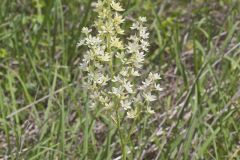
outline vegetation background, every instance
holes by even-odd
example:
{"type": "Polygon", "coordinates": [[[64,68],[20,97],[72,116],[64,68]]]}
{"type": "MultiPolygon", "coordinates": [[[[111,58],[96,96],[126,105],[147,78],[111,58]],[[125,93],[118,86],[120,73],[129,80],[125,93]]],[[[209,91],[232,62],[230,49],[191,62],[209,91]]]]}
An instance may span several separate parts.
{"type": "MultiPolygon", "coordinates": [[[[164,90],[154,108],[156,114],[151,117],[145,117],[138,121],[130,135],[131,139],[128,145],[128,159],[144,159],[148,160],[169,159],[202,159],[231,160],[240,159],[240,12],[240,1],[236,0],[121,0],[125,10],[124,14],[128,19],[146,16],[148,20],[148,26],[151,32],[151,48],[147,58],[146,69],[153,69],[162,75],[161,83],[164,90]]],[[[96,16],[91,6],[92,0],[1,0],[0,5],[0,159],[25,159],[29,160],[38,159],[112,159],[116,160],[121,159],[121,153],[118,136],[113,129],[107,127],[108,117],[84,108],[84,104],[81,100],[82,91],[79,74],[79,66],[84,50],[75,48],[77,43],[81,37],[81,27],[92,25],[92,21],[96,16]]],[[[123,28],[129,29],[128,22],[123,28]]],[[[125,128],[131,128],[130,123],[125,128]]]]}

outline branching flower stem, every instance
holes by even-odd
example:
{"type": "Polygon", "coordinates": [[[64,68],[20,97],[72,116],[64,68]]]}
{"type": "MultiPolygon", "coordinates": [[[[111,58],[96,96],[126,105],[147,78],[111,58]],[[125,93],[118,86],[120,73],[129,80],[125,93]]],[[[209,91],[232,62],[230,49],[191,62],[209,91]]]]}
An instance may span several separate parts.
{"type": "MultiPolygon", "coordinates": [[[[92,33],[93,30],[85,27],[82,30],[85,36],[77,45],[78,47],[83,46],[87,46],[87,52],[83,55],[83,59],[80,65],[83,71],[83,86],[85,86],[89,96],[89,100],[86,105],[93,109],[101,107],[108,116],[112,118],[115,123],[119,134],[122,152],[122,159],[127,159],[127,141],[130,137],[126,131],[122,129],[122,124],[121,120],[125,118],[125,112],[127,113],[126,117],[130,119],[136,119],[143,113],[154,114],[154,111],[151,107],[151,103],[157,100],[157,92],[163,90],[157,82],[160,80],[160,75],[156,73],[154,74],[150,72],[148,76],[142,75],[143,66],[145,59],[145,54],[148,50],[149,43],[148,42],[149,34],[147,28],[143,25],[147,21],[145,17],[141,17],[132,24],[131,29],[132,34],[125,39],[121,39],[125,32],[121,27],[125,20],[121,14],[124,10],[119,2],[115,0],[99,0],[95,5],[95,10],[98,14],[98,18],[95,20],[94,25],[96,32],[92,33]],[[143,76],[147,78],[144,80],[140,78],[143,76]]],[[[107,143],[111,143],[111,137],[107,143]]],[[[134,120],[134,126],[136,121],[134,120]]]]}

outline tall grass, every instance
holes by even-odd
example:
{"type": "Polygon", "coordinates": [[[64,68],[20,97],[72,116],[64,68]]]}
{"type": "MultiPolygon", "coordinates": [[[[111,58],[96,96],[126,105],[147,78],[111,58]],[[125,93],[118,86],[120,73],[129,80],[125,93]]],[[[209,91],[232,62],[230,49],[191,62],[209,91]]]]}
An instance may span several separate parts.
{"type": "MultiPolygon", "coordinates": [[[[235,0],[216,0],[210,1],[196,0],[188,1],[184,0],[178,1],[159,0],[153,1],[129,0],[122,3],[126,10],[125,15],[129,19],[140,16],[146,16],[149,22],[148,27],[151,31],[151,46],[148,61],[145,66],[146,71],[153,70],[161,74],[163,79],[161,83],[164,89],[159,97],[154,109],[156,113],[152,116],[137,119],[132,123],[127,123],[121,128],[127,131],[126,138],[126,149],[127,159],[218,159],[240,159],[240,109],[240,61],[239,2],[235,0]]],[[[80,83],[80,72],[79,65],[85,50],[76,50],[76,45],[81,35],[82,26],[88,26],[96,16],[91,7],[92,0],[50,0],[18,1],[2,0],[0,7],[0,159],[98,159],[122,159],[119,136],[109,117],[102,114],[100,110],[90,110],[86,105],[85,94],[80,83]]],[[[129,28],[130,24],[126,22],[124,29],[129,28]]]]}

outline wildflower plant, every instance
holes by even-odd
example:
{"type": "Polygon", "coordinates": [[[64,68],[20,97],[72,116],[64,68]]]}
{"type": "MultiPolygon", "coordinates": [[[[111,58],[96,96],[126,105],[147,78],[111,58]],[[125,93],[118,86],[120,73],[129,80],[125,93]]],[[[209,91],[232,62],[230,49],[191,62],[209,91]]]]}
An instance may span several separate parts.
{"type": "Polygon", "coordinates": [[[113,0],[99,0],[95,5],[95,11],[97,12],[98,16],[94,23],[94,29],[85,27],[81,30],[85,37],[77,44],[78,47],[83,46],[87,46],[87,52],[83,55],[83,59],[80,65],[85,74],[84,85],[87,89],[88,93],[88,105],[92,108],[100,107],[109,114],[117,125],[120,126],[120,114],[126,111],[127,117],[133,119],[138,117],[142,113],[146,112],[153,115],[154,111],[151,105],[153,101],[157,101],[157,97],[156,93],[162,90],[158,82],[160,79],[160,75],[156,73],[150,73],[145,80],[141,80],[143,69],[143,65],[145,61],[145,56],[148,51],[149,44],[148,39],[150,34],[144,24],[147,21],[145,17],[141,17],[132,24],[131,28],[132,35],[126,36],[125,31],[120,26],[126,21],[121,14],[124,10],[121,5],[113,0]]]}
{"type": "Polygon", "coordinates": [[[83,45],[88,47],[87,53],[83,55],[83,59],[80,65],[82,70],[86,72],[86,80],[84,84],[87,88],[89,95],[89,105],[91,108],[102,107],[106,110],[111,111],[113,119],[116,110],[119,111],[127,110],[127,118],[135,118],[142,112],[146,111],[151,114],[155,113],[151,106],[151,102],[157,100],[157,96],[155,95],[156,91],[160,91],[163,89],[157,83],[160,78],[160,75],[156,73],[149,73],[148,77],[139,84],[139,79],[141,79],[144,61],[146,52],[148,52],[149,42],[148,43],[149,34],[144,24],[147,21],[145,17],[140,17],[137,21],[132,24],[131,29],[134,34],[126,38],[127,42],[122,38],[125,32],[121,27],[125,20],[120,13],[124,10],[121,5],[113,0],[99,0],[95,5],[95,10],[98,14],[98,19],[93,23],[96,30],[96,35],[92,34],[93,30],[86,27],[82,28],[82,33],[86,36],[77,45],[78,47],[83,45]]]}

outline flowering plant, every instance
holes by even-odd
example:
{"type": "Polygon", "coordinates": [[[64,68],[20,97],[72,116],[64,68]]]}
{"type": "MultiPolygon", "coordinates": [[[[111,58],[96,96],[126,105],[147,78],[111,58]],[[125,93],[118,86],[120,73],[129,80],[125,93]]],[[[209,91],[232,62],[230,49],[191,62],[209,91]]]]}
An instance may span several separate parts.
{"type": "Polygon", "coordinates": [[[93,23],[97,33],[93,35],[93,30],[85,27],[81,30],[85,37],[84,39],[80,40],[77,46],[86,46],[88,49],[82,60],[81,68],[86,74],[86,78],[84,82],[89,94],[89,105],[93,108],[101,106],[110,113],[112,118],[116,122],[116,117],[119,111],[127,110],[127,118],[135,118],[142,112],[146,111],[152,115],[154,112],[151,107],[151,102],[155,101],[158,97],[153,93],[163,90],[157,82],[160,78],[160,74],[149,73],[148,77],[140,84],[138,82],[141,80],[143,65],[145,58],[145,53],[148,52],[149,43],[148,42],[149,34],[144,24],[147,21],[145,17],[141,17],[131,25],[131,29],[134,34],[126,38],[127,42],[125,42],[123,37],[125,33],[121,26],[121,25],[125,20],[120,13],[124,10],[121,5],[113,0],[99,0],[95,5],[95,9],[98,14],[98,19],[93,23]]]}

